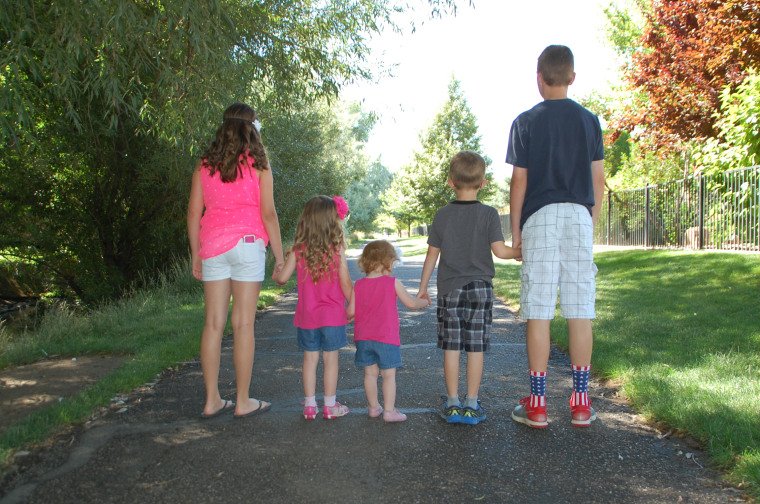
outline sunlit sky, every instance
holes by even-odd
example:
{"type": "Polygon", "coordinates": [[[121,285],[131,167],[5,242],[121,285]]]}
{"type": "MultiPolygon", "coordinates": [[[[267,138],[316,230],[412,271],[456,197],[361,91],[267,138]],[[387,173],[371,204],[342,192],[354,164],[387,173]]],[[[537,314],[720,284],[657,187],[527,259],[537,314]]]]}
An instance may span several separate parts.
{"type": "Polygon", "coordinates": [[[575,57],[576,82],[570,87],[570,98],[586,97],[593,89],[603,92],[616,77],[618,66],[614,52],[605,45],[603,28],[605,23],[602,8],[612,0],[544,0],[540,2],[508,0],[476,0],[474,9],[462,0],[456,15],[427,21],[414,32],[401,35],[386,33],[371,42],[372,57],[388,64],[397,64],[392,77],[381,78],[379,82],[353,85],[343,89],[342,99],[361,102],[365,111],[373,111],[380,117],[366,150],[373,159],[380,157],[383,164],[393,171],[410,162],[414,150],[420,150],[419,134],[427,129],[447,99],[448,85],[453,75],[459,81],[466,100],[477,119],[483,153],[492,159],[491,170],[499,179],[510,175],[512,168],[505,161],[509,129],[515,117],[541,100],[536,85],[536,60],[541,51],[550,44],[565,44],[573,50],[575,57]]]}

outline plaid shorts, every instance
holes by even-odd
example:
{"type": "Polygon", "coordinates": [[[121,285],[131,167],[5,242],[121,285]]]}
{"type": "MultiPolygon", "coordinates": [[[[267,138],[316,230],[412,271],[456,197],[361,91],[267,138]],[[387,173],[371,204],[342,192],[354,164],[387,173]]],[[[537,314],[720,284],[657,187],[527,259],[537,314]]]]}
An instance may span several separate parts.
{"type": "Polygon", "coordinates": [[[567,319],[595,319],[595,277],[597,269],[593,261],[593,230],[592,219],[586,207],[576,204],[562,203],[547,205],[528,218],[522,229],[521,312],[523,319],[537,319],[552,320],[556,309],[558,286],[562,316],[567,319]]]}
{"type": "Polygon", "coordinates": [[[464,350],[468,352],[484,352],[488,350],[492,325],[493,289],[491,284],[482,280],[476,280],[443,296],[439,296],[437,300],[437,308],[438,348],[445,350],[464,350]]]}

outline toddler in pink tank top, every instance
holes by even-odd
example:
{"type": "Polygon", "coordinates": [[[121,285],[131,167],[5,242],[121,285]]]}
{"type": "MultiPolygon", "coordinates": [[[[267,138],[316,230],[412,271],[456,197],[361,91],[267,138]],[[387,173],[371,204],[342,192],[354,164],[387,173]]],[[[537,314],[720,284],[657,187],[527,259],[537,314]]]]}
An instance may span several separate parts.
{"type": "Polygon", "coordinates": [[[357,281],[347,310],[349,319],[354,318],[354,336],[356,347],[355,364],[365,368],[364,385],[367,399],[369,416],[375,418],[381,415],[386,422],[400,422],[406,420],[407,416],[395,408],[396,385],[396,368],[402,365],[401,360],[397,298],[409,309],[425,309],[428,305],[427,299],[413,298],[405,289],[399,279],[391,276],[394,262],[398,259],[395,249],[390,243],[384,240],[377,240],[366,245],[357,263],[366,276],[357,281]],[[379,404],[377,383],[379,374],[383,377],[382,387],[384,408],[379,404]]]}

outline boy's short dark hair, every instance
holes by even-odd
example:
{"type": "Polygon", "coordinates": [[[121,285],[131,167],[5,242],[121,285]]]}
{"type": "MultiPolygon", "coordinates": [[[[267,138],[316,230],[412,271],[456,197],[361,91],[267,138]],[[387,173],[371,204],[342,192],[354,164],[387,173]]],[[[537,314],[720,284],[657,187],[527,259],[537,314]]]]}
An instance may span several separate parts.
{"type": "Polygon", "coordinates": [[[471,151],[461,151],[452,158],[450,163],[449,174],[449,178],[457,189],[479,189],[485,177],[486,162],[483,157],[476,153],[471,151]]]}
{"type": "Polygon", "coordinates": [[[541,54],[538,59],[537,70],[542,76],[545,83],[551,86],[561,86],[568,85],[572,82],[574,70],[574,57],[572,51],[567,47],[563,45],[549,45],[541,54]]]}

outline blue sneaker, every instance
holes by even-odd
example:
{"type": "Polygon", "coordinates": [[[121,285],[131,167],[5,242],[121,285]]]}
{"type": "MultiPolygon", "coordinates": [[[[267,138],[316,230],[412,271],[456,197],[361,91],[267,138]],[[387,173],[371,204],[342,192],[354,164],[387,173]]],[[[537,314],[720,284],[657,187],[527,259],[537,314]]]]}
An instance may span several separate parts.
{"type": "Polygon", "coordinates": [[[462,423],[462,418],[463,410],[461,405],[457,405],[446,407],[446,401],[444,398],[444,409],[440,416],[447,422],[451,424],[456,423],[462,423]]]}
{"type": "Polygon", "coordinates": [[[486,420],[486,414],[480,403],[478,399],[477,410],[469,407],[463,407],[463,412],[461,418],[461,422],[467,424],[471,425],[475,425],[481,422],[486,420]]]}

